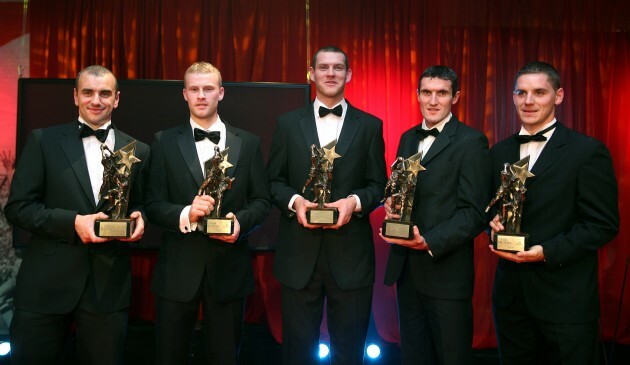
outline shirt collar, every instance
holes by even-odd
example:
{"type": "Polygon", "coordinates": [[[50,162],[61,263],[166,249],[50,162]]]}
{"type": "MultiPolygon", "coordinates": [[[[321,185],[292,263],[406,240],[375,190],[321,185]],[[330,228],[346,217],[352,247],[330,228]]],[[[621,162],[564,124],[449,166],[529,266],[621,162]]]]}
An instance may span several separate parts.
{"type": "MultiPolygon", "coordinates": [[[[110,120],[104,124],[97,129],[107,129],[110,125],[111,124],[111,120],[110,120]]],[[[86,122],[85,121],[80,115],[78,118],[79,122],[85,125],[90,128],[92,127],[86,122]]]]}
{"type": "Polygon", "coordinates": [[[449,122],[452,116],[452,113],[448,113],[450,114],[444,119],[437,124],[432,128],[428,128],[426,124],[426,120],[423,119],[422,125],[421,128],[426,130],[436,128],[441,133],[446,123],[449,122]]]}

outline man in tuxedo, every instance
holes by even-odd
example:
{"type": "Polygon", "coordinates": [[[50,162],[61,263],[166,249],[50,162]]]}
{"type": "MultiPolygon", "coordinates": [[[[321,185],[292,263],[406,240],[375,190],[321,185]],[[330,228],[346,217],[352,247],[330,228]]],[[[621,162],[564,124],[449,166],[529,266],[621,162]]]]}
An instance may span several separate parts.
{"type": "MultiPolygon", "coordinates": [[[[484,210],[490,191],[490,162],[487,139],[484,134],[461,123],[451,112],[451,107],[459,101],[458,77],[452,69],[440,65],[427,68],[420,77],[417,95],[423,122],[401,135],[397,156],[406,158],[422,152],[421,165],[427,170],[418,172],[411,218],[414,225],[412,239],[381,237],[392,244],[384,281],[388,285],[396,284],[400,326],[402,364],[472,364],[472,299],[474,278],[473,265],[474,238],[484,229],[486,220],[484,210]]],[[[388,198],[385,205],[387,219],[399,219],[400,215],[392,214],[392,198],[388,198]]]]}
{"type": "MultiPolygon", "coordinates": [[[[493,295],[493,307],[501,364],[595,364],[599,363],[598,334],[599,303],[598,296],[598,260],[597,249],[612,239],[618,231],[617,185],[609,152],[601,142],[571,130],[556,120],[555,109],[563,100],[565,91],[561,88],[559,73],[550,65],[543,62],[533,62],[521,68],[516,77],[513,98],[522,127],[519,133],[496,144],[491,151],[495,188],[499,183],[504,163],[513,163],[529,155],[529,170],[534,176],[526,179],[526,192],[523,206],[521,230],[529,235],[530,247],[525,251],[513,253],[490,249],[500,258],[496,271],[493,295]]],[[[498,216],[490,222],[493,235],[505,229],[498,216]]]]}
{"type": "Polygon", "coordinates": [[[247,240],[248,234],[263,221],[270,209],[269,187],[265,177],[264,164],[258,137],[228,124],[217,113],[218,102],[224,97],[220,71],[207,62],[197,62],[188,68],[184,76],[183,94],[190,111],[190,120],[178,126],[156,133],[152,148],[152,158],[145,198],[148,218],[155,224],[164,228],[160,250],[152,282],[152,290],[155,295],[157,322],[157,363],[171,365],[188,363],[191,342],[200,304],[203,311],[203,323],[207,361],[220,364],[237,364],[241,336],[245,296],[253,290],[253,279],[247,240]],[[232,235],[209,235],[202,232],[203,218],[218,207],[219,202],[203,192],[198,194],[206,173],[205,162],[213,158],[217,146],[227,157],[224,172],[233,180],[231,188],[223,193],[221,214],[235,221],[232,235]]]}
{"type": "Polygon", "coordinates": [[[115,76],[108,69],[97,65],[87,67],[78,74],[74,94],[74,100],[79,112],[79,119],[66,124],[32,131],[17,164],[5,213],[11,223],[31,233],[17,278],[14,301],[15,309],[10,331],[13,364],[52,364],[61,363],[66,340],[74,320],[76,324],[78,352],[81,364],[122,364],[124,338],[127,326],[127,310],[130,302],[131,274],[128,242],[135,242],[143,236],[144,222],[141,212],[142,204],[142,172],[149,156],[149,147],[137,141],[135,154],[143,163],[133,163],[130,176],[131,192],[129,202],[130,217],[137,223],[131,237],[115,241],[95,236],[94,228],[95,220],[109,217],[101,211],[106,201],[99,197],[103,176],[101,145],[105,145],[114,152],[132,142],[133,138],[114,127],[111,121],[112,112],[118,106],[120,94],[115,76]]]}
{"type": "Polygon", "coordinates": [[[324,300],[327,299],[327,317],[331,343],[331,364],[361,364],[371,309],[371,302],[374,278],[374,249],[369,214],[379,204],[386,180],[381,120],[350,105],[344,98],[344,90],[352,75],[347,56],[340,48],[329,46],[318,50],[313,58],[310,70],[310,79],[315,83],[316,99],[308,107],[290,112],[279,117],[272,144],[267,170],[273,201],[281,211],[274,266],[274,274],[282,285],[283,349],[284,364],[314,364],[318,362],[317,353],[324,300]],[[302,195],[303,186],[309,177],[311,162],[311,145],[325,146],[336,140],[335,151],[339,157],[334,158],[329,207],[338,209],[337,224],[323,226],[308,223],[306,216],[307,208],[317,207],[309,200],[314,198],[311,190],[302,195]]]}

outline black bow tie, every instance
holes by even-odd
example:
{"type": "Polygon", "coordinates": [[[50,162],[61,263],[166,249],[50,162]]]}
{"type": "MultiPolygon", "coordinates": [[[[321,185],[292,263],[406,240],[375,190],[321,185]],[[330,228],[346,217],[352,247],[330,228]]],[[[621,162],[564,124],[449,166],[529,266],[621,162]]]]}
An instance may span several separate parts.
{"type": "Polygon", "coordinates": [[[554,124],[547,128],[533,135],[515,135],[516,140],[521,144],[527,143],[530,142],[542,142],[547,140],[547,137],[544,136],[544,134],[552,130],[556,127],[556,123],[554,123],[554,124]]]}
{"type": "Polygon", "coordinates": [[[81,139],[91,136],[95,136],[102,144],[106,141],[109,131],[112,127],[112,123],[105,129],[100,129],[94,130],[89,126],[83,123],[79,122],[78,121],[80,129],[80,133],[79,135],[81,139]]]}
{"type": "Polygon", "coordinates": [[[329,109],[323,106],[320,106],[319,111],[319,115],[320,117],[324,117],[329,114],[331,113],[341,118],[343,111],[341,104],[340,104],[335,107],[336,108],[330,109],[329,109]]]}
{"type": "Polygon", "coordinates": [[[420,128],[416,128],[416,134],[419,140],[423,140],[430,135],[434,137],[438,136],[440,132],[437,128],[433,128],[428,130],[420,128]]]}
{"type": "Polygon", "coordinates": [[[215,144],[218,144],[220,140],[220,132],[218,131],[210,131],[208,132],[198,128],[194,128],[194,137],[196,142],[202,141],[207,138],[212,142],[215,144]]]}

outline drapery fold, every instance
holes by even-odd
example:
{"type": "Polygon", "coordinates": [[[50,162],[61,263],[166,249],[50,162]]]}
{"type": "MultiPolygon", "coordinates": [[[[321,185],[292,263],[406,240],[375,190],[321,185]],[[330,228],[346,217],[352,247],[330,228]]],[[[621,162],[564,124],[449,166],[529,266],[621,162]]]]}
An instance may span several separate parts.
{"type": "MultiPolygon", "coordinates": [[[[559,69],[566,92],[564,102],[558,109],[558,119],[570,127],[603,141],[611,150],[620,189],[621,231],[615,240],[600,250],[600,286],[603,338],[630,344],[630,288],[626,288],[622,317],[618,320],[617,313],[626,261],[630,255],[630,207],[630,148],[627,142],[630,132],[624,106],[630,96],[630,33],[629,6],[626,1],[563,0],[551,2],[539,0],[525,2],[445,0],[440,2],[407,0],[310,0],[310,54],[321,45],[335,44],[348,52],[354,75],[345,94],[351,103],[383,119],[387,161],[393,161],[399,137],[403,131],[419,123],[420,117],[415,91],[419,74],[430,64],[444,64],[453,68],[460,77],[462,96],[454,111],[464,122],[485,132],[492,144],[518,131],[518,124],[511,94],[516,71],[527,62],[538,59],[552,63],[559,69]],[[619,320],[618,334],[612,333],[619,320]]],[[[74,77],[80,69],[90,64],[104,64],[122,79],[181,79],[187,66],[198,60],[206,60],[218,65],[226,81],[304,82],[306,78],[306,41],[305,2],[294,0],[123,0],[33,0],[30,9],[31,39],[31,77],[74,77]]],[[[490,291],[496,259],[486,249],[484,236],[476,241],[475,334],[475,347],[495,346],[490,310],[490,291]]],[[[151,268],[145,261],[152,258],[139,256],[134,259],[134,274],[142,293],[149,294],[143,280],[149,280],[151,268]]],[[[397,327],[389,310],[377,330],[386,339],[395,342],[397,327]]],[[[269,256],[260,257],[259,279],[274,280],[269,273],[269,256]]],[[[377,253],[385,256],[384,243],[377,241],[377,253]]],[[[266,281],[260,288],[270,288],[274,285],[266,281]]],[[[266,318],[278,321],[276,312],[266,318]]],[[[278,303],[267,298],[259,303],[278,303]]],[[[130,312],[142,316],[142,309],[130,312]]]]}

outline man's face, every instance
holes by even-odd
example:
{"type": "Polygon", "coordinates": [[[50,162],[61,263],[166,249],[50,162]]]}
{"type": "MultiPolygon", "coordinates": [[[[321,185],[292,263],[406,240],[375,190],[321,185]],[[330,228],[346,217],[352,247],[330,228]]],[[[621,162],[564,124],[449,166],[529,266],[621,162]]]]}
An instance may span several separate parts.
{"type": "Polygon", "coordinates": [[[446,118],[451,111],[452,105],[456,104],[460,94],[459,90],[454,96],[452,92],[452,82],[449,80],[445,80],[438,78],[423,77],[417,94],[421,112],[426,122],[427,127],[431,128],[446,118]]]}
{"type": "Polygon", "coordinates": [[[316,91],[318,99],[326,104],[331,104],[327,106],[332,106],[342,100],[344,96],[344,91],[346,83],[350,81],[352,73],[351,70],[346,68],[344,56],[342,53],[332,52],[320,52],[317,56],[315,68],[310,68],[310,79],[315,83],[316,91]]]}
{"type": "Polygon", "coordinates": [[[530,133],[534,133],[541,129],[545,124],[553,120],[555,116],[555,106],[561,104],[565,92],[560,88],[555,92],[546,74],[540,73],[536,74],[525,74],[520,76],[517,80],[513,96],[513,100],[518,114],[524,128],[530,133]]]}
{"type": "Polygon", "coordinates": [[[223,99],[224,93],[224,89],[220,86],[219,79],[219,75],[215,73],[208,73],[200,74],[187,74],[185,81],[185,87],[183,91],[184,98],[188,103],[189,109],[193,120],[208,120],[216,115],[219,101],[223,99]]]}
{"type": "Polygon", "coordinates": [[[110,120],[113,110],[117,108],[119,101],[120,92],[115,90],[116,83],[113,75],[108,73],[102,76],[97,76],[85,73],[80,76],[77,87],[74,90],[74,98],[75,104],[79,109],[79,114],[83,120],[95,129],[103,125],[110,120]]]}

